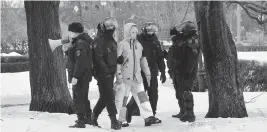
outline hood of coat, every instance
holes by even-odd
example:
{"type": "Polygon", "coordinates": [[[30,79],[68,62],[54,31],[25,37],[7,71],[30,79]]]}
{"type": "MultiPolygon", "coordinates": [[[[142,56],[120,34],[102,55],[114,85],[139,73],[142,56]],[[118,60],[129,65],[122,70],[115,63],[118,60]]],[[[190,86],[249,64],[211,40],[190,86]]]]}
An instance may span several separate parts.
{"type": "Polygon", "coordinates": [[[137,25],[134,23],[128,23],[124,25],[124,39],[129,41],[131,38],[131,32],[130,34],[132,27],[136,27],[137,25]]]}

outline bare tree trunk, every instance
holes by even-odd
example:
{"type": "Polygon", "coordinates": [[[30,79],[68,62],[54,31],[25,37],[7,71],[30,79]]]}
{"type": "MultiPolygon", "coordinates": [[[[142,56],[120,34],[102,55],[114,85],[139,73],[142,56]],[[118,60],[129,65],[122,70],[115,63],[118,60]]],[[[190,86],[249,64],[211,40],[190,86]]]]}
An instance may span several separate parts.
{"type": "Polygon", "coordinates": [[[60,1],[25,1],[25,7],[27,22],[27,30],[29,51],[30,67],[30,74],[31,96],[30,111],[41,111],[63,113],[68,113],[72,112],[72,100],[67,86],[65,64],[64,65],[63,54],[61,48],[57,48],[53,54],[48,43],[48,38],[57,39],[61,38],[60,34],[59,13],[58,14],[59,6],[60,1]]]}
{"type": "Polygon", "coordinates": [[[206,117],[216,118],[221,117],[225,118],[230,117],[235,117],[240,118],[248,116],[245,106],[243,95],[243,90],[240,86],[237,74],[238,72],[238,63],[236,47],[231,35],[229,28],[226,23],[223,12],[223,6],[222,2],[210,2],[205,1],[201,2],[195,2],[195,6],[196,16],[200,32],[201,42],[203,47],[206,73],[208,82],[209,102],[209,110],[206,117]]]}
{"type": "Polygon", "coordinates": [[[237,44],[240,44],[241,42],[241,8],[238,4],[237,7],[237,12],[236,10],[237,18],[237,44]]]}

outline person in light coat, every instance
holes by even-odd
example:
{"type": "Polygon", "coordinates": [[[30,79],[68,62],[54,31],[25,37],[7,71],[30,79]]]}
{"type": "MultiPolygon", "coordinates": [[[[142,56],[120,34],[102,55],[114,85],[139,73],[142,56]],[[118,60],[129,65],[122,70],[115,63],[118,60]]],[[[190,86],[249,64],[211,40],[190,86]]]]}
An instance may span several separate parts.
{"type": "Polygon", "coordinates": [[[140,115],[144,118],[145,122],[145,126],[149,126],[153,124],[161,123],[161,120],[153,116],[152,109],[146,93],[143,86],[143,80],[141,74],[141,69],[145,74],[147,81],[148,85],[150,85],[151,75],[146,58],[144,55],[142,45],[138,42],[136,38],[138,31],[136,24],[132,23],[128,23],[124,25],[124,39],[118,44],[117,49],[117,55],[118,59],[123,57],[123,63],[118,63],[116,77],[117,78],[116,83],[119,86],[116,90],[115,101],[117,109],[119,112],[119,120],[122,124],[122,127],[126,127],[130,125],[126,122],[126,107],[127,101],[129,97],[130,92],[131,92],[140,110],[140,115]]]}

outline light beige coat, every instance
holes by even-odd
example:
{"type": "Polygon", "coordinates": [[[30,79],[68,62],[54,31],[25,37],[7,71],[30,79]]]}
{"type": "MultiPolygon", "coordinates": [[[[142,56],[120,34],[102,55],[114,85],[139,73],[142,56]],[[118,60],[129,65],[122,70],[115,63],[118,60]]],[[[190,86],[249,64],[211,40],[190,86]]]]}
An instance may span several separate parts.
{"type": "Polygon", "coordinates": [[[132,40],[130,36],[130,32],[132,27],[137,25],[133,24],[135,23],[127,23],[124,27],[124,40],[123,40],[118,44],[117,49],[117,55],[118,57],[122,55],[124,59],[124,61],[122,65],[118,65],[117,68],[117,79],[123,79],[123,82],[127,84],[137,83],[138,84],[142,83],[141,70],[145,73],[146,76],[150,76],[151,75],[150,72],[146,58],[142,56],[143,48],[141,44],[136,40],[132,40]]]}

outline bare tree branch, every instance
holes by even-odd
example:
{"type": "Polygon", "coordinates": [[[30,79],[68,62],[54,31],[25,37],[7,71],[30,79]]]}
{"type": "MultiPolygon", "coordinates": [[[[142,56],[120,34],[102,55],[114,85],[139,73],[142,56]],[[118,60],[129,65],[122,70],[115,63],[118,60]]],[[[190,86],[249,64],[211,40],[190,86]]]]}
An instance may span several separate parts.
{"type": "MultiPolygon", "coordinates": [[[[267,19],[263,20],[261,20],[254,14],[253,16],[251,11],[250,13],[248,9],[251,9],[249,8],[246,6],[244,6],[248,3],[246,2],[232,1],[230,2],[234,3],[237,3],[238,4],[244,9],[246,13],[250,18],[255,20],[261,25],[265,23],[267,23],[267,19]]],[[[257,13],[259,13],[258,11],[257,13]]]]}
{"type": "Polygon", "coordinates": [[[182,20],[181,23],[184,21],[188,12],[189,6],[191,2],[192,1],[189,1],[187,7],[186,11],[182,20]]]}
{"type": "Polygon", "coordinates": [[[260,109],[258,107],[258,112],[261,113],[261,114],[265,119],[266,117],[260,109]]]}
{"type": "Polygon", "coordinates": [[[235,1],[229,1],[229,3],[235,3],[241,5],[239,6],[243,5],[242,6],[247,8],[257,13],[262,13],[266,15],[267,15],[267,8],[263,5],[266,5],[267,2],[265,2],[265,4],[258,5],[254,2],[249,2],[235,1]]]}
{"type": "Polygon", "coordinates": [[[262,92],[262,93],[252,98],[248,101],[245,101],[245,103],[254,103],[258,97],[266,93],[264,92],[262,92]]]}
{"type": "Polygon", "coordinates": [[[253,11],[258,13],[262,13],[266,15],[267,15],[267,10],[263,9],[263,7],[259,8],[255,7],[252,5],[245,5],[245,6],[253,11]]]}

